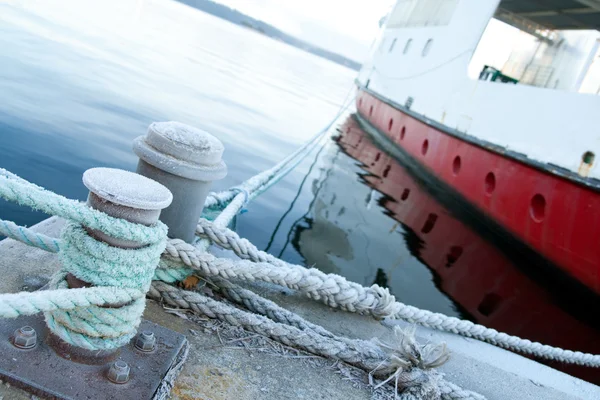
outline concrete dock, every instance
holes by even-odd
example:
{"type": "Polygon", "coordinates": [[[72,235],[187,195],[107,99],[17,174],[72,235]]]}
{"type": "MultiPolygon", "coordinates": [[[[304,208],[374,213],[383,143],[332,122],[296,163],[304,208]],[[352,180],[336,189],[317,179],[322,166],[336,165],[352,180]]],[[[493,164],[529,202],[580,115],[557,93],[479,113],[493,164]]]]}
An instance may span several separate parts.
{"type": "MultiPolygon", "coordinates": [[[[180,374],[171,393],[171,398],[183,400],[196,399],[218,400],[225,399],[346,399],[393,399],[393,392],[390,387],[374,391],[368,386],[367,373],[333,360],[326,359],[293,349],[252,333],[181,310],[166,309],[156,302],[148,300],[145,318],[187,336],[190,344],[190,353],[183,370],[180,374]]],[[[446,342],[451,352],[451,360],[440,368],[448,380],[465,388],[482,394],[491,400],[509,399],[584,400],[600,399],[600,387],[570,376],[528,359],[479,341],[419,327],[416,334],[420,342],[446,342]]],[[[245,285],[312,322],[319,324],[336,334],[354,338],[369,339],[376,337],[384,341],[393,341],[391,325],[404,322],[377,322],[371,318],[332,309],[308,299],[289,290],[266,284],[245,285]]],[[[7,239],[0,242],[0,293],[31,291],[41,288],[58,268],[58,260],[56,255],[7,239]]],[[[37,225],[34,229],[51,236],[58,237],[63,221],[53,217],[37,225]]],[[[4,400],[36,398],[30,394],[3,383],[0,387],[0,399],[4,400]]],[[[128,398],[125,390],[122,398],[128,398]]]]}

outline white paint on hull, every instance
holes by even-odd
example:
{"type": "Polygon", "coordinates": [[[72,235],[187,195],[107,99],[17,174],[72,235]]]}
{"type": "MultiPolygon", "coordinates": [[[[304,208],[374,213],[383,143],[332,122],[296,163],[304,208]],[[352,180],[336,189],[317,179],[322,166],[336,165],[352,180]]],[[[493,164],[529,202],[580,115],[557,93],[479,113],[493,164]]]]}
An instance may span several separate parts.
{"type": "MultiPolygon", "coordinates": [[[[471,59],[484,32],[498,5],[499,0],[459,0],[448,25],[388,27],[382,30],[371,57],[364,65],[358,76],[359,82],[380,95],[397,103],[404,104],[409,96],[414,99],[411,110],[454,129],[462,131],[481,139],[525,155],[540,162],[554,164],[577,173],[581,166],[583,153],[590,151],[600,155],[600,131],[596,119],[600,111],[600,96],[524,85],[482,81],[469,78],[467,72],[471,59]],[[423,56],[423,49],[430,40],[428,55],[423,56]],[[404,50],[409,40],[411,44],[404,50]]],[[[593,165],[588,176],[600,179],[600,169],[593,165]]],[[[570,68],[563,68],[573,75],[573,68],[584,68],[584,61],[570,68]]]]}

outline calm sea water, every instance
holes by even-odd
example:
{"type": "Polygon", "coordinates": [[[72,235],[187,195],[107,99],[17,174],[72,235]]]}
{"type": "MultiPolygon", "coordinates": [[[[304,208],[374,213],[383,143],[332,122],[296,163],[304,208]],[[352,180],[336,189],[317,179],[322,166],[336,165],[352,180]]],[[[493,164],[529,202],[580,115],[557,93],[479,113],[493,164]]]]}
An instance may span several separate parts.
{"type": "MultiPolygon", "coordinates": [[[[105,166],[134,170],[137,160],[130,149],[133,138],[143,134],[151,121],[176,120],[208,130],[224,142],[229,175],[215,185],[215,190],[228,188],[276,163],[333,119],[351,88],[356,72],[170,0],[142,1],[61,1],[7,1],[0,3],[0,166],[70,198],[85,199],[87,192],[80,177],[87,168],[105,166]]],[[[340,274],[364,285],[387,285],[400,301],[445,314],[466,318],[515,334],[572,349],[600,352],[597,329],[573,314],[563,298],[545,289],[521,271],[518,260],[510,259],[436,200],[396,160],[377,148],[349,115],[337,123],[333,137],[280,183],[253,202],[237,220],[237,231],[261,248],[290,261],[340,274]]],[[[0,201],[0,217],[28,226],[44,219],[44,215],[0,201]]],[[[567,369],[598,383],[598,374],[567,369]]]]}

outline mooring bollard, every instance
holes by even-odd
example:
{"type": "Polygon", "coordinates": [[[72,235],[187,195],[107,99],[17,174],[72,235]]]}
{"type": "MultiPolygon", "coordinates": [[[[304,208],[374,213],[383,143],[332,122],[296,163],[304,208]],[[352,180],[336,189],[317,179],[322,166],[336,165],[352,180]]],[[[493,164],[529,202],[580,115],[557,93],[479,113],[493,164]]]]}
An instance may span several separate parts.
{"type": "MultiPolygon", "coordinates": [[[[168,206],[172,200],[172,194],[162,185],[146,177],[132,172],[109,168],[93,168],[86,171],[83,175],[83,183],[90,190],[87,201],[89,206],[114,217],[149,226],[157,222],[162,209],[168,206]]],[[[62,356],[78,362],[89,364],[100,364],[115,358],[117,350],[90,351],[68,344],[53,334],[49,334],[49,344],[62,356]]],[[[140,243],[111,237],[100,231],[84,227],[89,235],[112,246],[131,249],[143,247],[140,243]]],[[[75,288],[88,287],[93,285],[80,279],[69,273],[66,278],[69,288],[75,288]]]]}
{"type": "Polygon", "coordinates": [[[227,173],[226,164],[221,160],[224,149],[223,145],[217,138],[206,132],[178,122],[155,122],[149,126],[147,135],[136,138],[133,144],[133,149],[140,159],[137,168],[137,172],[160,183],[169,189],[173,195],[173,203],[163,211],[160,218],[169,228],[169,237],[182,239],[190,244],[194,239],[197,222],[202,214],[203,206],[210,189],[211,182],[225,177],[227,173]]]}
{"type": "MultiPolygon", "coordinates": [[[[138,298],[132,303],[125,299],[123,304],[87,307],[82,305],[73,309],[56,311],[50,315],[23,315],[1,322],[0,331],[0,379],[26,389],[44,398],[73,399],[87,398],[100,399],[152,399],[169,388],[187,354],[188,343],[184,335],[143,319],[137,325],[140,306],[145,299],[138,298]],[[96,346],[105,339],[114,343],[105,346],[96,346]],[[138,335],[123,343],[133,335],[136,327],[138,335]],[[79,340],[68,340],[79,335],[84,336],[79,340]],[[87,338],[92,346],[84,346],[87,338]],[[88,331],[86,325],[95,328],[88,331]],[[130,310],[122,308],[132,306],[130,310]]],[[[132,172],[107,168],[95,168],[84,172],[83,181],[89,190],[88,205],[109,215],[132,222],[150,226],[158,221],[161,211],[172,202],[172,194],[164,186],[148,178],[132,172]]],[[[149,264],[137,269],[144,258],[128,261],[123,258],[121,268],[136,268],[127,272],[119,269],[118,261],[110,260],[110,249],[122,257],[138,251],[143,254],[147,244],[113,237],[85,226],[88,235],[111,246],[126,249],[118,251],[100,246],[100,258],[113,268],[106,268],[102,276],[114,273],[126,275],[131,279],[139,276],[143,282],[131,282],[133,286],[146,284],[151,272],[149,264]],[[140,276],[142,269],[149,273],[140,276]]],[[[77,225],[69,225],[72,235],[62,234],[61,251],[71,245],[72,250],[84,241],[94,247],[93,243],[77,225]]],[[[69,274],[66,282],[71,289],[100,285],[103,279],[82,273],[81,277],[93,282],[87,282],[69,274]]],[[[148,248],[156,256],[160,248],[154,241],[148,248]]],[[[100,265],[89,259],[91,269],[100,265]]],[[[88,256],[83,249],[79,249],[81,257],[88,256]]],[[[28,258],[28,262],[37,261],[36,256],[28,258]]],[[[64,258],[64,262],[78,262],[64,258]]],[[[82,221],[73,217],[72,221],[82,221]]]]}
{"type": "MultiPolygon", "coordinates": [[[[123,170],[108,168],[92,168],[83,173],[83,183],[90,190],[87,201],[89,206],[114,217],[149,226],[157,222],[162,210],[170,205],[173,197],[169,190],[159,183],[139,174],[123,170]]],[[[86,228],[90,236],[107,243],[112,246],[123,248],[139,248],[144,246],[136,242],[111,237],[100,231],[86,228]]],[[[71,288],[85,287],[90,285],[69,274],[66,279],[71,288]]]]}

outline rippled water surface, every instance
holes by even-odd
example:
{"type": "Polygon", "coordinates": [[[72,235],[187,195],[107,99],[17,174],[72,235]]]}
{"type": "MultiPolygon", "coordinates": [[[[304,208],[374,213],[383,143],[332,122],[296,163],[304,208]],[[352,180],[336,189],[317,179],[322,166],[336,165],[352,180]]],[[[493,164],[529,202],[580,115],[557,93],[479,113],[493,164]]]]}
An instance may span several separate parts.
{"type": "MultiPolygon", "coordinates": [[[[99,165],[134,170],[137,160],[130,149],[133,138],[143,134],[151,121],[176,120],[205,129],[223,141],[229,176],[215,185],[216,190],[228,188],[274,164],[331,121],[351,89],[356,72],[172,1],[70,1],[0,1],[0,166],[70,198],[85,199],[87,192],[81,182],[82,171],[99,165]]],[[[514,257],[509,257],[436,199],[400,163],[374,145],[351,116],[345,116],[332,131],[334,138],[315,151],[293,172],[250,205],[237,220],[237,231],[260,247],[287,260],[340,274],[362,284],[388,286],[401,301],[423,308],[477,321],[501,330],[572,349],[600,352],[596,324],[574,312],[569,300],[544,287],[528,275],[514,257]]],[[[0,202],[0,217],[30,226],[45,217],[10,203],[0,202]]],[[[568,370],[598,382],[598,374],[568,370]]]]}

